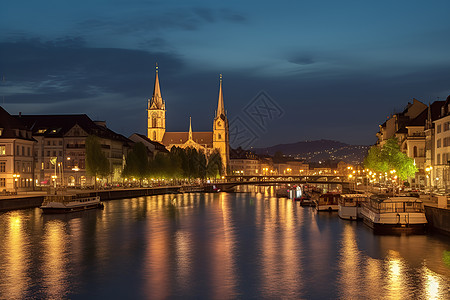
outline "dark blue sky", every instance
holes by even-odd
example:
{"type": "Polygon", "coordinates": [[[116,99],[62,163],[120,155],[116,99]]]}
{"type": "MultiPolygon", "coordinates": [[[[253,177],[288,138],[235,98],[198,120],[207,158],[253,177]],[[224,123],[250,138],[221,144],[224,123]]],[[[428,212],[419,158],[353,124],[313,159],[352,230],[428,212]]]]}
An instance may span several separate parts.
{"type": "Polygon", "coordinates": [[[12,114],[87,113],[91,118],[106,120],[109,127],[127,136],[134,132],[146,133],[146,106],[153,89],[155,62],[159,63],[161,87],[167,110],[167,130],[172,131],[187,131],[191,115],[194,131],[210,131],[217,102],[219,73],[224,75],[224,99],[229,119],[245,124],[252,133],[251,146],[269,146],[274,144],[326,138],[354,144],[372,144],[375,140],[375,134],[388,115],[403,108],[413,98],[427,102],[446,98],[450,93],[450,1],[302,1],[166,1],[120,0],[64,1],[7,0],[0,11],[0,75],[4,76],[0,93],[2,106],[12,114]],[[248,107],[260,105],[254,99],[262,90],[277,110],[275,115],[267,117],[263,124],[257,124],[248,113],[248,107]]]}

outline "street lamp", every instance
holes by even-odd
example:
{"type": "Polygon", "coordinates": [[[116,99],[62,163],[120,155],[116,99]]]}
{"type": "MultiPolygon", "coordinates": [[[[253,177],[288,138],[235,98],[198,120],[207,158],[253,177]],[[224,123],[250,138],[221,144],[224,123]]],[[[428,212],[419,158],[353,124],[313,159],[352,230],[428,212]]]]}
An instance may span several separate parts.
{"type": "Polygon", "coordinates": [[[15,195],[16,193],[17,195],[18,185],[18,181],[20,177],[20,174],[13,174],[14,182],[15,195]]]}
{"type": "Polygon", "coordinates": [[[428,167],[426,167],[425,170],[427,174],[426,174],[428,189],[429,187],[429,190],[430,194],[432,189],[431,184],[431,176],[432,166],[428,167]]]}

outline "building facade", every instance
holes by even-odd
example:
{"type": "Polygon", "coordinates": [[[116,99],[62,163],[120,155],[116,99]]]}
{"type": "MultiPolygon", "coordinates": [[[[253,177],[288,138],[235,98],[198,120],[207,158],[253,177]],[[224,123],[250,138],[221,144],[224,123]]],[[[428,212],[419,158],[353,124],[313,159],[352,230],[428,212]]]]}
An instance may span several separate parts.
{"type": "Polygon", "coordinates": [[[121,175],[124,165],[126,156],[133,142],[123,136],[108,129],[105,122],[94,122],[86,115],[21,115],[15,117],[30,129],[33,137],[37,142],[34,148],[34,173],[36,185],[47,186],[92,186],[97,179],[87,174],[85,162],[86,154],[86,138],[90,135],[97,136],[102,151],[108,159],[110,175],[103,179],[111,183],[121,183],[121,175]]]}
{"type": "Polygon", "coordinates": [[[441,112],[439,118],[433,122],[435,130],[434,138],[435,150],[433,154],[434,164],[429,171],[430,185],[435,189],[441,192],[447,193],[450,182],[450,95],[441,108],[441,112]]]}
{"type": "Polygon", "coordinates": [[[173,147],[178,147],[183,148],[192,147],[209,155],[217,148],[221,156],[224,170],[227,171],[229,168],[229,129],[228,120],[224,106],[222,86],[222,75],[220,75],[219,96],[217,110],[213,120],[213,132],[194,132],[192,129],[192,120],[190,120],[189,131],[185,132],[166,132],[166,123],[165,112],[166,114],[165,102],[162,97],[159,79],[158,67],[156,67],[156,74],[153,94],[151,99],[148,99],[147,110],[147,136],[150,140],[162,143],[169,151],[173,147]]]}
{"type": "Polygon", "coordinates": [[[35,182],[33,174],[34,160],[33,153],[36,142],[32,137],[31,131],[23,123],[12,116],[0,106],[0,193],[7,193],[16,192],[19,190],[32,190],[35,182]]]}

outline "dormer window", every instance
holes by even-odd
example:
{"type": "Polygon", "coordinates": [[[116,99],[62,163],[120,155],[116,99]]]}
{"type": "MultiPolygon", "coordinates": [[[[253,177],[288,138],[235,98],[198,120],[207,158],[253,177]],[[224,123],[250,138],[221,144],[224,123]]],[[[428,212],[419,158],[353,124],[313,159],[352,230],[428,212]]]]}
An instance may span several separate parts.
{"type": "Polygon", "coordinates": [[[3,130],[3,128],[0,128],[0,136],[2,136],[3,130]]]}
{"type": "Polygon", "coordinates": [[[37,132],[37,134],[42,134],[48,129],[39,129],[37,132]]]}

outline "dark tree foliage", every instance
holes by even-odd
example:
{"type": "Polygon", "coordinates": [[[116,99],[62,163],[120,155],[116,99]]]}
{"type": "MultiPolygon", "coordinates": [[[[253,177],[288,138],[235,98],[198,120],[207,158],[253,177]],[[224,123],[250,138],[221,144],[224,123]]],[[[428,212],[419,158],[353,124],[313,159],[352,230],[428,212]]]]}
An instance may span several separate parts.
{"type": "MultiPolygon", "coordinates": [[[[85,160],[86,168],[86,172],[90,175],[96,177],[104,177],[109,175],[110,171],[109,162],[105,154],[102,152],[100,142],[96,136],[91,135],[86,138],[86,156],[85,160]]],[[[95,187],[96,189],[97,180],[95,180],[95,187]]]]}
{"type": "Polygon", "coordinates": [[[126,164],[122,173],[122,177],[133,177],[140,180],[140,184],[142,183],[142,179],[147,178],[149,174],[150,166],[148,157],[149,157],[147,149],[144,144],[139,142],[135,144],[130,152],[127,156],[126,160],[126,164]]]}
{"type": "Polygon", "coordinates": [[[208,161],[206,169],[206,173],[207,177],[212,178],[216,178],[220,177],[223,173],[223,166],[222,159],[220,153],[216,148],[211,154],[208,159],[208,161]]]}
{"type": "Polygon", "coordinates": [[[185,148],[172,147],[169,154],[158,153],[154,159],[150,162],[150,175],[155,178],[189,179],[201,179],[203,180],[208,177],[215,177],[223,171],[221,167],[222,163],[220,155],[217,150],[207,157],[204,152],[191,147],[185,148]]]}

